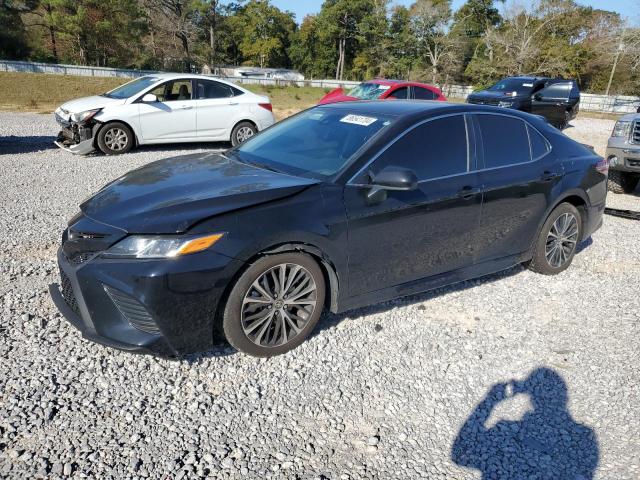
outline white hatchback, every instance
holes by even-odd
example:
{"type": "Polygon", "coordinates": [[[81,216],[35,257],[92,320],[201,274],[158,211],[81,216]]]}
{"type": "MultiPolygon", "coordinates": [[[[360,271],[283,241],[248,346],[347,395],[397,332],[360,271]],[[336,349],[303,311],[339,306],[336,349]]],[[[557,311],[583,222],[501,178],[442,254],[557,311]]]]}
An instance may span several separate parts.
{"type": "Polygon", "coordinates": [[[255,94],[237,85],[210,76],[182,74],[154,74],[138,78],[102,95],[81,98],[67,102],[55,110],[55,118],[62,128],[55,143],[61,148],[79,154],[88,154],[97,148],[106,154],[122,154],[137,145],[188,142],[230,142],[235,146],[275,123],[269,98],[255,94]]]}

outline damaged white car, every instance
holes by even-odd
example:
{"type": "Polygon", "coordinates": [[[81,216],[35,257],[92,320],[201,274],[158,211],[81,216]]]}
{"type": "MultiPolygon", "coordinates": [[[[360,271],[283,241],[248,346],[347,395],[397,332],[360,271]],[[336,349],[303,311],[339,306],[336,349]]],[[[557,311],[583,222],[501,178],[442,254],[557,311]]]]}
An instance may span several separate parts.
{"type": "Polygon", "coordinates": [[[97,149],[107,154],[112,155],[125,153],[136,145],[193,142],[230,142],[235,146],[275,123],[269,98],[255,94],[237,85],[210,76],[182,74],[155,74],[138,78],[102,95],[82,98],[65,103],[55,111],[55,118],[62,128],[55,143],[60,147],[73,153],[85,155],[97,149]]]}

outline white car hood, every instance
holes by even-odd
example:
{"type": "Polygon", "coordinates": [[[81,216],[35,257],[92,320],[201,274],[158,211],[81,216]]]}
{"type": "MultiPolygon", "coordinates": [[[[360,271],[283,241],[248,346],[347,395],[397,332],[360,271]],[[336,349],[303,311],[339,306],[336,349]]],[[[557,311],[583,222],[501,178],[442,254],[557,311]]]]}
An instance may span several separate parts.
{"type": "Polygon", "coordinates": [[[103,108],[108,105],[120,104],[120,105],[125,103],[126,99],[111,98],[104,96],[90,96],[69,101],[60,106],[56,111],[57,114],[66,119],[71,114],[99,108],[103,108]]]}

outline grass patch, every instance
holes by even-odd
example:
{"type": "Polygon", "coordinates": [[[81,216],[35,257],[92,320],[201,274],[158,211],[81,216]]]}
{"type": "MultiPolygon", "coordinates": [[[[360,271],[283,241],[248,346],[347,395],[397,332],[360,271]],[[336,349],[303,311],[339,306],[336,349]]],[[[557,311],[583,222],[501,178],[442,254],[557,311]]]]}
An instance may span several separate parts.
{"type": "Polygon", "coordinates": [[[65,102],[76,98],[103,93],[123,83],[125,79],[119,78],[86,77],[40,74],[8,72],[0,72],[0,110],[26,112],[51,113],[60,105],[65,102]]]}
{"type": "MultiPolygon", "coordinates": [[[[101,94],[131,80],[124,78],[71,76],[63,75],[8,72],[0,72],[0,110],[6,111],[23,112],[51,113],[64,102],[81,97],[101,94]]],[[[268,95],[273,103],[275,115],[279,120],[316,104],[321,97],[326,93],[326,89],[306,87],[282,87],[255,85],[243,85],[249,90],[259,94],[268,95]]]]}

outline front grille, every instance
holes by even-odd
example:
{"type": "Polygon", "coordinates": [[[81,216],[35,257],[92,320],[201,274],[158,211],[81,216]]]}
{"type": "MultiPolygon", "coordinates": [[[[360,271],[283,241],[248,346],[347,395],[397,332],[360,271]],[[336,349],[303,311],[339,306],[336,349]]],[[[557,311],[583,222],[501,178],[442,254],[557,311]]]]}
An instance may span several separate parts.
{"type": "Polygon", "coordinates": [[[633,130],[632,130],[630,142],[636,144],[640,144],[640,121],[635,121],[633,130]]]}
{"type": "Polygon", "coordinates": [[[65,301],[70,308],[78,315],[80,315],[79,307],[72,286],[71,282],[68,276],[62,271],[60,271],[61,276],[61,280],[62,294],[65,301]]]}
{"type": "Polygon", "coordinates": [[[104,285],[104,289],[117,308],[126,320],[134,327],[142,331],[153,334],[157,334],[160,332],[152,317],[142,304],[128,295],[114,288],[104,285]]]}
{"type": "Polygon", "coordinates": [[[498,99],[471,99],[470,98],[469,103],[481,105],[485,105],[496,106],[499,104],[500,100],[498,99]]]}

